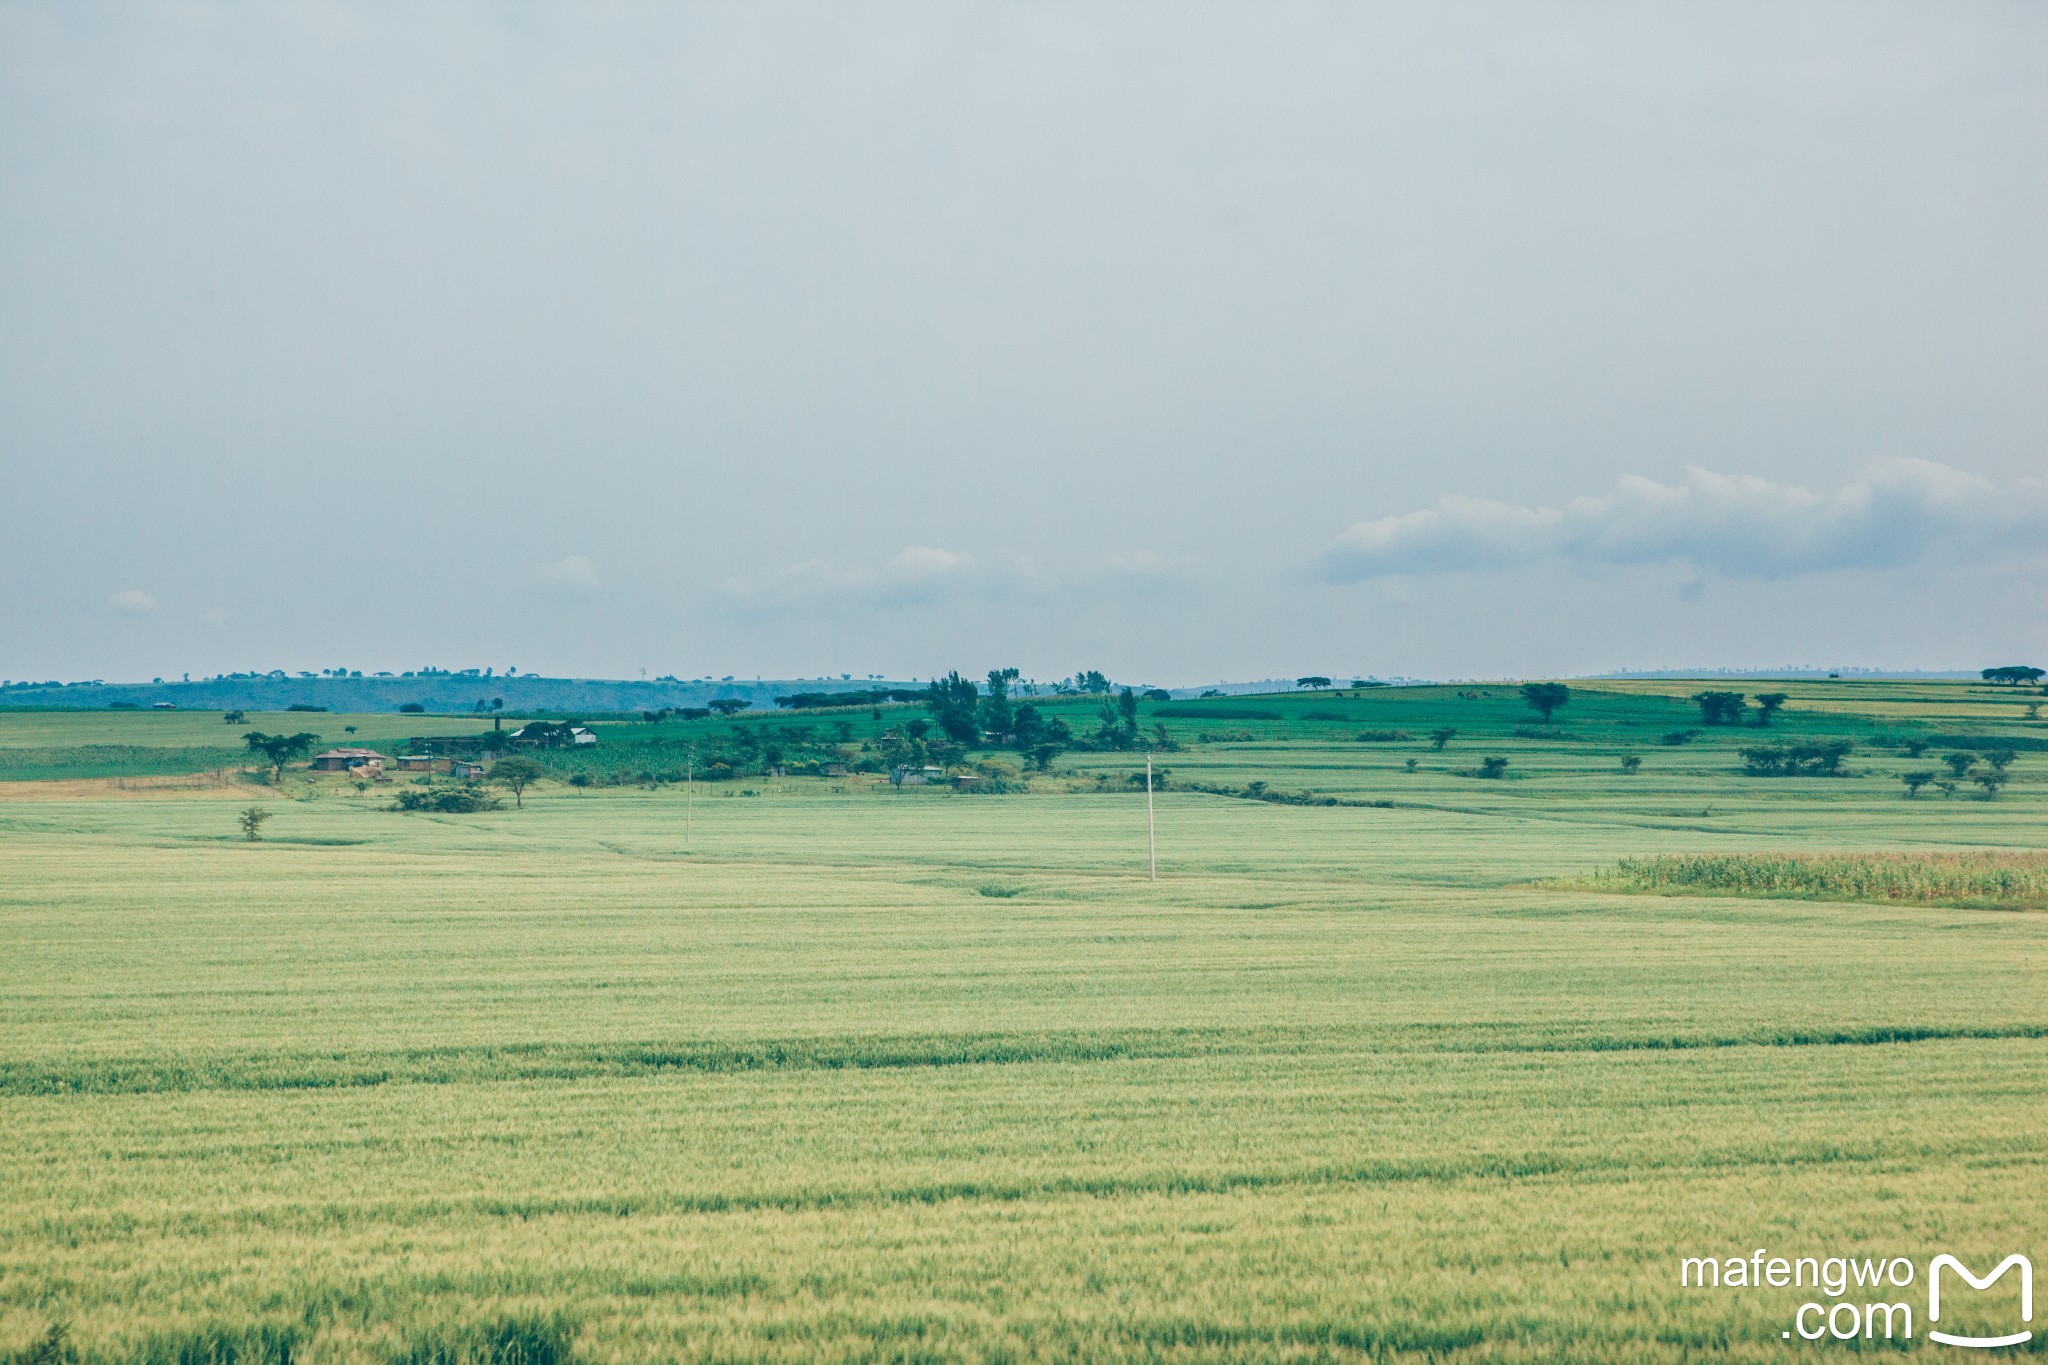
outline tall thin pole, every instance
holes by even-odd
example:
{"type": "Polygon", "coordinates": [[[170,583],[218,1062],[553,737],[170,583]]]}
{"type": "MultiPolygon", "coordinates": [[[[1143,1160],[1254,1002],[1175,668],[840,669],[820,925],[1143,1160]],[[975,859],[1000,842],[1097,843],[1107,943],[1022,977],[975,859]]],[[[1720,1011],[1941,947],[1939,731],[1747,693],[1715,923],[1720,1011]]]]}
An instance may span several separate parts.
{"type": "Polygon", "coordinates": [[[1149,880],[1157,882],[1156,836],[1156,826],[1154,816],[1152,756],[1148,751],[1147,756],[1146,783],[1148,831],[1149,880]]]}
{"type": "Polygon", "coordinates": [[[690,846],[693,833],[693,782],[694,748],[686,756],[686,848],[690,846]]]}

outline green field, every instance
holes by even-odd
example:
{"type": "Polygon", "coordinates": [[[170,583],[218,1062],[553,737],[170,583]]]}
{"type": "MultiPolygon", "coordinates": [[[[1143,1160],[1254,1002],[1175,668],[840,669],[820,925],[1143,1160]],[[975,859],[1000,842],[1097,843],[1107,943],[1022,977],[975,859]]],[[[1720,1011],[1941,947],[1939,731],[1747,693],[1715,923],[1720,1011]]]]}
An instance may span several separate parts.
{"type": "MultiPolygon", "coordinates": [[[[1157,755],[1159,881],[1147,881],[1142,754],[1072,752],[1011,795],[894,788],[870,775],[665,781],[676,753],[725,744],[732,722],[604,721],[581,787],[546,781],[514,808],[460,816],[395,814],[390,789],[298,774],[274,789],[219,771],[240,732],[203,713],[0,713],[0,1360],[66,1327],[58,1358],[120,1362],[789,1361],[1766,1361],[1850,1350],[1783,1338],[1806,1291],[1680,1289],[1681,1256],[1956,1254],[1973,1263],[2021,1250],[2048,1267],[2048,915],[2028,899],[1994,909],[1598,886],[1624,860],[1674,855],[2048,850],[2048,729],[2010,688],[1806,682],[1770,731],[1704,728],[1685,695],[1711,683],[1582,687],[1546,729],[1505,684],[1146,705],[1177,748],[1157,755]],[[1904,799],[1898,773],[1935,766],[1952,741],[2012,742],[2008,785],[1904,799]],[[1807,737],[1855,742],[1840,778],[1746,776],[1740,748],[1807,737]],[[233,816],[252,802],[274,813],[259,844],[241,840],[233,816]],[[1509,760],[1502,780],[1469,776],[1487,755],[1509,760]]],[[[249,726],[365,743],[483,729],[473,718],[250,715],[249,726]]],[[[849,753],[916,711],[892,708],[742,721],[767,732],[849,726],[849,753]]],[[[1080,732],[1097,703],[1054,701],[1080,732]]]]}

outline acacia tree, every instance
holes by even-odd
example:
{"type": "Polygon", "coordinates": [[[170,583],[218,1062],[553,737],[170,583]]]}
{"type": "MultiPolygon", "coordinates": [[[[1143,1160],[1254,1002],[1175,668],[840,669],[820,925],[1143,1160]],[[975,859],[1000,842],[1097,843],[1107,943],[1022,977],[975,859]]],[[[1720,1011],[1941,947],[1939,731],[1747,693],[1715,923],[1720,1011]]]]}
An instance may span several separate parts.
{"type": "Polygon", "coordinates": [[[2035,682],[2047,675],[2042,668],[2026,666],[2006,666],[1982,669],[1979,675],[1986,681],[1990,682],[2017,685],[2035,682]]]}
{"type": "Polygon", "coordinates": [[[514,792],[516,808],[523,808],[523,791],[534,782],[539,780],[545,775],[542,766],[532,759],[521,756],[512,756],[500,760],[489,769],[488,777],[491,782],[504,786],[514,792]]]}
{"type": "Polygon", "coordinates": [[[1931,770],[1917,770],[1900,774],[1900,779],[1906,788],[1905,799],[1915,799],[1922,788],[1935,780],[1937,774],[1931,770]]]}
{"type": "Polygon", "coordinates": [[[1758,727],[1768,727],[1776,714],[1783,706],[1787,699],[1787,694],[1781,693],[1757,694],[1755,699],[1759,708],[1759,714],[1757,722],[1758,727]]]}
{"type": "Polygon", "coordinates": [[[1949,768],[1956,779],[1961,779],[1969,775],[1971,769],[1975,767],[1978,760],[1976,754],[1965,752],[1952,752],[1943,756],[1943,761],[1949,768]]]}
{"type": "Polygon", "coordinates": [[[273,781],[281,780],[282,766],[293,759],[308,756],[320,737],[315,733],[300,732],[289,735],[272,735],[253,730],[242,735],[246,745],[251,752],[262,756],[273,769],[273,781]]]}
{"type": "Polygon", "coordinates": [[[1552,682],[1526,684],[1520,689],[1527,705],[1540,713],[1543,723],[1548,724],[1554,711],[1569,704],[1570,696],[1569,688],[1565,684],[1552,682]]]}
{"type": "Polygon", "coordinates": [[[1704,691],[1692,695],[1690,699],[1699,706],[1703,722],[1709,726],[1739,725],[1745,702],[1745,694],[1731,691],[1704,691]]]}
{"type": "Polygon", "coordinates": [[[1457,729],[1449,727],[1443,727],[1431,731],[1430,740],[1433,750],[1441,752],[1446,746],[1458,733],[1457,729]]]}
{"type": "Polygon", "coordinates": [[[1297,687],[1315,690],[1321,690],[1329,688],[1332,684],[1330,677],[1320,676],[1306,676],[1297,679],[1297,687]]]}

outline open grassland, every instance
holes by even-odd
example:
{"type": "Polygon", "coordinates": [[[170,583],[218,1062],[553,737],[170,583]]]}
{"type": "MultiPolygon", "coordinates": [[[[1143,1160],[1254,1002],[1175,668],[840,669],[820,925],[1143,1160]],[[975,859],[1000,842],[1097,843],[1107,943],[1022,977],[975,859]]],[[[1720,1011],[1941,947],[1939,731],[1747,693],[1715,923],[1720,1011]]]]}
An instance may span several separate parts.
{"type": "MultiPolygon", "coordinates": [[[[0,1351],[24,1351],[58,1321],[87,1360],[937,1361],[1780,1360],[1798,1292],[1679,1289],[1679,1256],[2048,1253],[2048,916],[1871,900],[1775,900],[1746,881],[1669,899],[1587,885],[1621,860],[1940,851],[1913,866],[2040,865],[2048,828],[2039,754],[2023,753],[1998,799],[1901,800],[1895,751],[1858,746],[1851,778],[1745,779],[1732,756],[1756,731],[1657,745],[1690,714],[1672,697],[1579,694],[1544,738],[1505,687],[1243,700],[1278,718],[1176,719],[1159,814],[1161,881],[1144,880],[1145,810],[1129,754],[1073,754],[1029,793],[973,796],[850,780],[746,779],[685,793],[673,784],[537,788],[516,808],[460,817],[393,814],[389,792],[306,778],[242,792],[274,812],[262,844],[239,840],[226,803],[56,783],[0,807],[0,1351]],[[1331,793],[1377,805],[1299,806],[1187,788],[1331,793]],[[1509,757],[1509,780],[1464,777],[1481,753],[1509,757]],[[1435,725],[1462,731],[1441,754],[1425,741],[1435,725]]],[[[81,723],[67,743],[130,743],[150,715],[81,723]]],[[[1788,714],[1779,733],[1870,733],[1867,717],[1788,714]]],[[[606,726],[607,745],[682,725],[606,726]]]]}

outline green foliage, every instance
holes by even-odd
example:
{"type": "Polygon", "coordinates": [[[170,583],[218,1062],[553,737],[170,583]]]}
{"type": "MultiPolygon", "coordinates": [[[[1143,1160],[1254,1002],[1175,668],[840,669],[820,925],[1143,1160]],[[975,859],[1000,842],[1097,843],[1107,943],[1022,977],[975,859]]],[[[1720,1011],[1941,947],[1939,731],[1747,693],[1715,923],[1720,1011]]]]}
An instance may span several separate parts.
{"type": "Polygon", "coordinates": [[[707,709],[723,717],[729,717],[750,708],[752,704],[751,701],[735,698],[718,698],[707,702],[707,709]]]}
{"type": "Polygon", "coordinates": [[[317,734],[306,732],[273,735],[253,730],[242,735],[248,750],[260,756],[273,768],[274,776],[281,779],[283,766],[288,762],[309,756],[319,739],[317,734]]]}
{"type": "Polygon", "coordinates": [[[545,771],[539,763],[530,758],[514,755],[499,760],[489,768],[488,779],[493,783],[504,786],[514,793],[516,805],[523,809],[523,790],[545,777],[545,771]]]}
{"type": "Polygon", "coordinates": [[[1662,734],[1659,738],[1659,743],[1666,746],[1673,747],[1683,746],[1691,742],[1696,736],[1697,732],[1693,730],[1681,730],[1662,734]]]}
{"type": "Polygon", "coordinates": [[[1431,731],[1429,738],[1433,750],[1439,752],[1443,751],[1451,740],[1457,736],[1459,732],[1455,727],[1440,727],[1431,731]]]}
{"type": "Polygon", "coordinates": [[[1556,682],[1527,683],[1521,687],[1520,692],[1527,706],[1539,712],[1544,724],[1548,724],[1555,711],[1569,704],[1571,695],[1568,685],[1556,682]]]}
{"type": "Polygon", "coordinates": [[[1854,748],[1853,741],[1833,740],[1750,747],[1740,751],[1746,773],[1753,776],[1780,777],[1816,776],[1833,777],[1842,775],[1840,764],[1854,748]]]}
{"type": "Polygon", "coordinates": [[[2048,855],[2039,852],[1942,853],[1686,854],[1622,860],[1614,870],[1597,874],[1590,884],[1602,890],[1870,901],[1892,901],[1919,904],[2027,908],[2048,908],[2048,855]]]}
{"type": "Polygon", "coordinates": [[[1759,709],[1757,725],[1761,727],[1768,727],[1787,700],[1787,694],[1779,692],[1757,694],[1756,699],[1759,709]]]}
{"type": "Polygon", "coordinates": [[[1387,743],[1408,741],[1413,738],[1407,731],[1397,729],[1364,730],[1354,736],[1355,742],[1368,743],[1387,743]]]}
{"type": "Polygon", "coordinates": [[[1325,676],[1304,676],[1297,680],[1297,687],[1316,690],[1328,689],[1332,684],[1332,680],[1325,676]]]}
{"type": "Polygon", "coordinates": [[[1623,773],[1632,776],[1638,773],[1642,764],[1642,757],[1632,754],[1626,754],[1621,757],[1619,761],[1620,768],[1623,773]]]}
{"type": "Polygon", "coordinates": [[[392,1365],[572,1365],[574,1332],[564,1319],[537,1315],[521,1315],[449,1331],[431,1332],[408,1344],[404,1351],[392,1359],[392,1365]]]}
{"type": "Polygon", "coordinates": [[[988,671],[987,690],[981,701],[978,718],[979,728],[999,744],[1010,737],[1015,725],[1015,714],[1009,694],[1010,686],[1018,678],[1019,670],[1011,668],[988,671]]]}
{"type": "Polygon", "coordinates": [[[1721,690],[1708,690],[1693,694],[1690,699],[1698,705],[1703,723],[1709,726],[1732,726],[1740,724],[1745,706],[1745,693],[1721,690]]]}
{"type": "Polygon", "coordinates": [[[934,680],[929,686],[923,703],[942,732],[955,743],[968,748],[974,747],[979,741],[979,692],[975,684],[954,669],[946,678],[934,680]]]}
{"type": "Polygon", "coordinates": [[[2004,666],[1982,669],[1981,676],[1985,681],[2014,685],[2033,683],[2048,675],[2042,668],[2029,666],[2004,666]]]}
{"type": "Polygon", "coordinates": [[[1136,747],[1138,736],[1138,702],[1131,688],[1126,687],[1113,699],[1105,699],[1099,706],[1097,728],[1092,738],[1094,747],[1103,750],[1125,751],[1136,747]]]}
{"type": "Polygon", "coordinates": [[[478,784],[466,783],[459,785],[442,785],[408,788],[399,792],[393,809],[397,811],[465,814],[499,809],[501,801],[478,784]]]}
{"type": "Polygon", "coordinates": [[[1482,758],[1481,767],[1471,775],[1484,779],[1497,780],[1505,778],[1509,762],[1506,757],[1491,756],[1482,758]]]}
{"type": "Polygon", "coordinates": [[[1900,774],[1900,780],[1906,787],[1905,795],[1907,799],[1917,798],[1921,789],[1936,779],[1937,775],[1933,770],[1916,770],[1900,774]]]}
{"type": "Polygon", "coordinates": [[[1965,752],[1953,752],[1943,755],[1942,760],[1956,779],[1965,778],[1976,765],[1979,759],[1976,754],[1965,752]]]}
{"type": "Polygon", "coordinates": [[[407,702],[402,704],[397,708],[400,713],[409,714],[424,714],[426,707],[420,702],[407,702]]]}
{"type": "Polygon", "coordinates": [[[237,821],[246,841],[252,842],[261,841],[261,826],[272,817],[272,813],[260,807],[250,806],[240,812],[237,821]]]}

